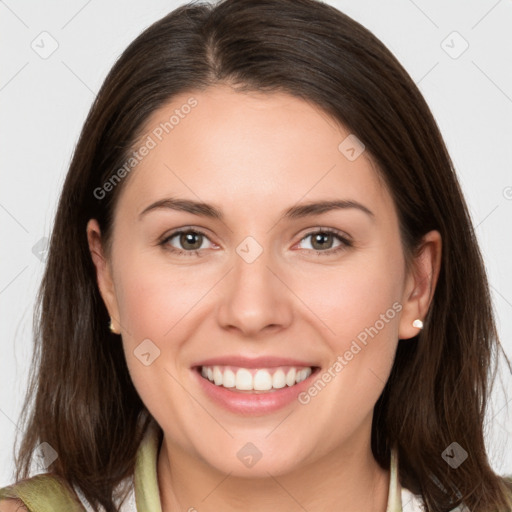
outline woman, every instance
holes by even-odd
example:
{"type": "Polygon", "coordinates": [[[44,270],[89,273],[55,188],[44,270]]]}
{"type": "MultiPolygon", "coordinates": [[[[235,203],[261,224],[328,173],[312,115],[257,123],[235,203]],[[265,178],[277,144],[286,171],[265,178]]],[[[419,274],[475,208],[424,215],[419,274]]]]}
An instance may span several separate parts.
{"type": "Polygon", "coordinates": [[[54,510],[225,511],[421,510],[512,511],[512,482],[493,473],[484,448],[483,421],[495,356],[499,348],[486,275],[466,206],[448,153],[430,110],[410,77],[387,49],[367,30],[334,8],[313,0],[226,0],[214,6],[194,3],[177,9],[145,31],[126,50],[107,77],[84,126],[60,199],[40,296],[38,346],[25,411],[31,411],[17,463],[17,484],[1,490],[2,509],[54,510]],[[29,478],[31,456],[40,455],[40,475],[29,478]]]}

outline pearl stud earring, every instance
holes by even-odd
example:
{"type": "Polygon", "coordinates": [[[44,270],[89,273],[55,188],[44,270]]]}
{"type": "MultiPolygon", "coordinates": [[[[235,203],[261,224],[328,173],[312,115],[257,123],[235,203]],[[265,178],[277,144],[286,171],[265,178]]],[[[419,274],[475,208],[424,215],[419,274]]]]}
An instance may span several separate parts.
{"type": "Polygon", "coordinates": [[[115,334],[120,334],[116,332],[113,325],[112,320],[113,319],[110,319],[109,328],[111,332],[115,334]]]}
{"type": "Polygon", "coordinates": [[[417,328],[420,329],[422,329],[424,325],[422,321],[419,319],[417,319],[413,321],[412,325],[417,328]]]}

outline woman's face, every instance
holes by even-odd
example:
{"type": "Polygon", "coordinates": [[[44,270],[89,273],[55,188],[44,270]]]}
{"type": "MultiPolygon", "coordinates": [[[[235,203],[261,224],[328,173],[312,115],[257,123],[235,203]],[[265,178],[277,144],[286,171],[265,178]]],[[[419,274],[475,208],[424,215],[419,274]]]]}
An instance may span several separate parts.
{"type": "Polygon", "coordinates": [[[286,94],[241,93],[220,86],[198,92],[181,94],[151,116],[129,168],[115,213],[111,259],[104,265],[95,233],[100,233],[95,219],[89,222],[88,233],[100,289],[115,326],[120,330],[130,375],[142,399],[163,430],[168,449],[226,473],[256,476],[278,475],[327,457],[347,457],[355,452],[369,454],[372,412],[391,371],[398,338],[410,338],[419,332],[411,322],[425,315],[429,302],[428,282],[434,257],[426,250],[415,273],[407,273],[394,203],[360,143],[315,106],[286,94]],[[337,206],[310,206],[335,201],[337,206]]]}

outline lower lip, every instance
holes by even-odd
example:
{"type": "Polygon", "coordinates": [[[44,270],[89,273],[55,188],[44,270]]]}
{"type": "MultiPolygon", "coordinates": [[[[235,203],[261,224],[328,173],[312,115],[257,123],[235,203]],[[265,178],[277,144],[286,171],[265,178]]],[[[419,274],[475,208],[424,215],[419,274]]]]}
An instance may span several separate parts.
{"type": "Polygon", "coordinates": [[[271,413],[279,410],[296,400],[298,395],[307,389],[311,384],[312,380],[320,370],[320,368],[315,368],[309,377],[299,383],[292,386],[288,386],[274,391],[254,393],[231,391],[235,388],[226,388],[222,386],[218,386],[202,376],[196,368],[192,370],[198,380],[201,387],[209,398],[231,412],[244,415],[262,415],[271,413]]]}

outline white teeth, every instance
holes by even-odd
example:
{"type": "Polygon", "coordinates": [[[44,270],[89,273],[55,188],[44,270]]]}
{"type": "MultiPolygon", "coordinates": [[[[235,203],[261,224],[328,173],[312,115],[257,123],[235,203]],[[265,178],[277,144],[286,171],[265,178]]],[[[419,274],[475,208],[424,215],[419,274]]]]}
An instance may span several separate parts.
{"type": "Polygon", "coordinates": [[[311,368],[307,368],[299,371],[296,376],[296,383],[300,383],[311,375],[311,368]]]}
{"type": "Polygon", "coordinates": [[[236,377],[233,371],[229,369],[228,369],[224,371],[222,385],[227,388],[231,388],[235,387],[236,383],[236,377]]]}
{"type": "Polygon", "coordinates": [[[301,382],[310,376],[312,372],[312,367],[283,367],[275,369],[251,369],[216,366],[202,366],[200,374],[218,386],[222,386],[228,388],[235,388],[242,391],[268,391],[272,389],[280,389],[287,386],[290,387],[301,382]]]}
{"type": "Polygon", "coordinates": [[[254,376],[253,387],[254,390],[270,390],[273,385],[273,380],[268,371],[262,370],[258,370],[254,376]]]}
{"type": "Polygon", "coordinates": [[[249,370],[245,369],[239,369],[236,374],[236,382],[235,387],[240,390],[253,390],[253,379],[251,374],[249,370]]]}
{"type": "Polygon", "coordinates": [[[286,384],[289,386],[291,386],[295,384],[296,374],[296,370],[293,368],[287,373],[286,378],[286,384]]]}
{"type": "Polygon", "coordinates": [[[216,385],[221,385],[223,381],[223,377],[222,373],[219,368],[220,367],[215,366],[213,370],[213,374],[214,382],[216,385]]]}
{"type": "Polygon", "coordinates": [[[284,370],[278,369],[274,374],[272,379],[273,385],[274,388],[279,389],[285,387],[286,383],[285,375],[283,371],[284,370]]]}

